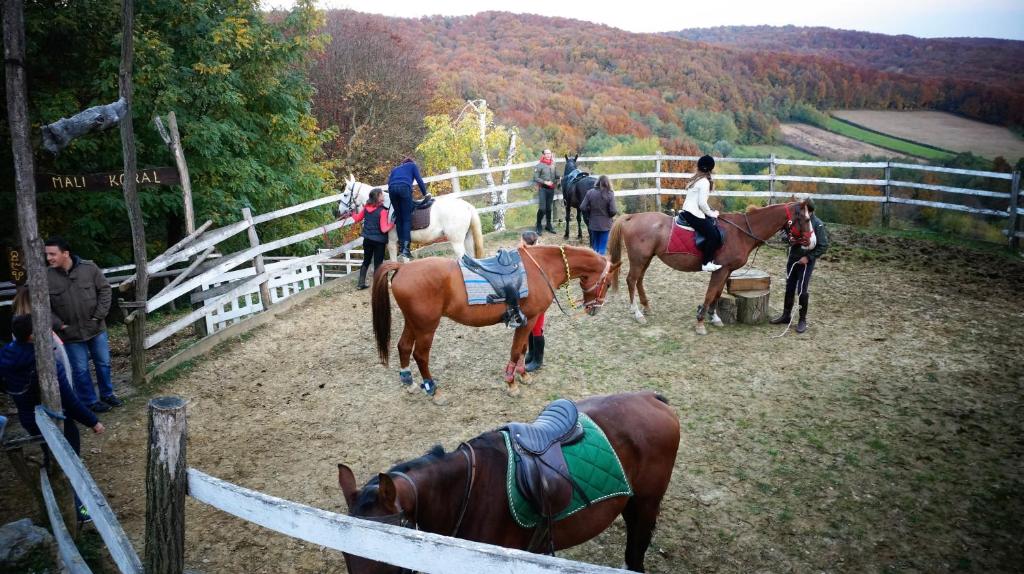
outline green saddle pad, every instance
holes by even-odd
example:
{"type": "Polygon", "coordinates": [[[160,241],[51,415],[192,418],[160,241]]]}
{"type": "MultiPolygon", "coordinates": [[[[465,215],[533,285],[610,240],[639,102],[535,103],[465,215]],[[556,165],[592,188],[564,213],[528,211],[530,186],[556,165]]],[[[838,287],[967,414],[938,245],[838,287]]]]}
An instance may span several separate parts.
{"type": "MultiPolygon", "coordinates": [[[[579,420],[585,431],[584,438],[575,444],[561,447],[571,476],[586,496],[585,500],[575,488],[569,506],[556,517],[557,522],[585,508],[587,499],[594,503],[617,496],[632,496],[633,492],[618,457],[601,428],[585,414],[580,413],[579,420]]],[[[513,450],[507,430],[502,432],[508,455],[506,486],[510,510],[516,522],[523,528],[534,528],[542,518],[523,496],[516,485],[515,475],[518,456],[513,450]]]]}

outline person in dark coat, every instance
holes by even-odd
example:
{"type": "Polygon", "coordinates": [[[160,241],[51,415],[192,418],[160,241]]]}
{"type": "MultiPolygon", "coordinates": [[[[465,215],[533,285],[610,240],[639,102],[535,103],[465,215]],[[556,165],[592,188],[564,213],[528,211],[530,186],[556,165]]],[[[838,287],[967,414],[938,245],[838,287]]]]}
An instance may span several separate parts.
{"type": "Polygon", "coordinates": [[[787,276],[783,313],[769,322],[773,324],[790,324],[793,304],[798,295],[800,307],[798,322],[795,331],[803,334],[807,328],[807,318],[810,290],[809,288],[816,261],[820,257],[826,252],[829,246],[829,238],[827,230],[822,221],[814,215],[814,201],[807,198],[806,203],[811,220],[812,232],[806,243],[798,242],[791,238],[788,261],[786,266],[787,276]]]}
{"type": "Polygon", "coordinates": [[[588,191],[580,206],[580,211],[587,215],[588,227],[590,232],[591,248],[601,255],[605,255],[610,231],[612,227],[612,218],[618,214],[614,193],[607,175],[601,175],[595,187],[588,191]]]}
{"type": "Polygon", "coordinates": [[[426,184],[422,180],[418,166],[411,157],[406,156],[399,165],[391,171],[388,180],[388,191],[395,214],[395,221],[397,229],[399,255],[407,259],[411,259],[411,231],[413,206],[412,191],[412,185],[415,180],[424,198],[428,193],[426,184]]]}
{"type": "Polygon", "coordinates": [[[387,242],[387,234],[395,225],[389,220],[388,211],[383,206],[383,193],[381,189],[375,188],[370,191],[368,201],[358,213],[352,217],[354,222],[362,221],[363,253],[363,260],[360,268],[357,285],[357,289],[367,289],[366,277],[369,267],[372,261],[375,270],[380,266],[384,259],[387,242]]]}
{"type": "Polygon", "coordinates": [[[544,149],[540,159],[534,168],[533,179],[538,191],[538,209],[536,219],[535,231],[539,236],[545,230],[551,233],[557,233],[552,225],[553,201],[555,194],[555,188],[558,177],[554,165],[553,155],[551,149],[544,149]],[[546,217],[546,226],[541,227],[546,217]]]}

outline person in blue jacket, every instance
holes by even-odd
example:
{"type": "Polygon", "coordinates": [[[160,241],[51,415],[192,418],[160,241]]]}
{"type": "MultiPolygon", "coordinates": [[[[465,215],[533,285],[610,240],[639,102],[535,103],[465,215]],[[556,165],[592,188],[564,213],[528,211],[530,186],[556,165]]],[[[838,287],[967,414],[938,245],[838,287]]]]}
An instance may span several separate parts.
{"type": "Polygon", "coordinates": [[[411,156],[405,156],[400,164],[391,171],[388,180],[388,191],[392,205],[395,211],[395,219],[397,231],[399,256],[410,259],[411,231],[413,206],[412,193],[412,183],[416,182],[423,196],[427,197],[427,186],[423,181],[417,165],[411,156]]]}
{"type": "MultiPolygon", "coordinates": [[[[21,425],[30,436],[42,434],[35,421],[35,407],[42,402],[33,341],[31,315],[17,315],[12,320],[11,326],[14,340],[0,349],[0,375],[5,391],[13,398],[21,425]]],[[[68,419],[63,426],[64,436],[76,454],[80,454],[80,436],[75,421],[91,429],[100,435],[105,429],[94,413],[80,401],[69,383],[63,366],[60,361],[55,361],[63,412],[68,419]]],[[[88,512],[76,497],[79,519],[83,521],[89,520],[88,512]]]]}

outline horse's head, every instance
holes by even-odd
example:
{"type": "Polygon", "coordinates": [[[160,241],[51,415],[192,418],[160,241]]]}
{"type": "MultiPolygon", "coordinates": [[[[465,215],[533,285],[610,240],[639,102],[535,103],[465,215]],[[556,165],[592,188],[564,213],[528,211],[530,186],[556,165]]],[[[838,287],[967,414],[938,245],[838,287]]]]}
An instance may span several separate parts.
{"type": "Polygon", "coordinates": [[[584,296],[584,308],[589,315],[594,316],[604,304],[609,288],[613,281],[613,277],[621,265],[621,262],[613,263],[605,257],[590,250],[580,250],[589,253],[586,261],[570,269],[579,276],[584,296]]]}
{"type": "Polygon", "coordinates": [[[577,163],[579,155],[578,153],[572,157],[565,155],[565,166],[564,173],[568,174],[577,168],[577,163]]]}
{"type": "Polygon", "coordinates": [[[334,212],[337,219],[344,219],[358,212],[366,202],[369,196],[370,186],[356,181],[353,175],[349,174],[337,206],[334,212]]]}
{"type": "Polygon", "coordinates": [[[796,201],[785,204],[787,220],[784,230],[788,237],[791,244],[806,247],[810,246],[813,236],[813,227],[811,221],[811,213],[813,210],[813,201],[809,199],[805,199],[801,201],[796,201]]]}
{"type": "MultiPolygon", "coordinates": [[[[362,487],[358,488],[354,475],[350,468],[343,464],[338,464],[338,478],[350,515],[368,520],[405,527],[414,526],[414,516],[410,517],[401,504],[395,482],[390,474],[379,474],[362,487]]],[[[346,553],[344,555],[348,571],[353,574],[398,574],[406,571],[399,567],[346,553]]]]}

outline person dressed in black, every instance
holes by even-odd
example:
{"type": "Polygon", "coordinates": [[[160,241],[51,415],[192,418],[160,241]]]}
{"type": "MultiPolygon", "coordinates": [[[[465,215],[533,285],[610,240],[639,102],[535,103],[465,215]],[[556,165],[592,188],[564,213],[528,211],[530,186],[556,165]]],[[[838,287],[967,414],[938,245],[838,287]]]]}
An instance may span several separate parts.
{"type": "Polygon", "coordinates": [[[375,270],[380,266],[384,259],[387,242],[387,234],[394,225],[389,219],[388,212],[383,206],[383,193],[381,189],[375,188],[370,191],[368,201],[357,214],[353,216],[353,221],[357,222],[362,221],[363,225],[361,234],[363,238],[363,260],[360,268],[357,285],[357,289],[367,289],[366,276],[372,261],[375,270]]]}
{"type": "Polygon", "coordinates": [[[809,287],[816,260],[826,252],[829,246],[829,236],[823,222],[814,215],[814,201],[808,198],[805,202],[810,217],[812,230],[810,237],[801,242],[790,236],[790,246],[787,264],[787,277],[783,313],[769,322],[772,324],[790,324],[794,301],[799,291],[799,318],[795,331],[803,334],[807,328],[807,316],[810,292],[809,287]]]}
{"type": "MultiPolygon", "coordinates": [[[[32,334],[31,314],[16,315],[12,320],[11,329],[15,340],[0,349],[0,376],[4,389],[12,398],[17,410],[20,423],[26,432],[33,436],[41,434],[35,419],[34,408],[42,402],[32,334]]],[[[69,418],[63,426],[64,436],[76,454],[80,454],[80,435],[75,421],[91,429],[98,434],[103,433],[105,428],[92,411],[82,403],[68,381],[62,361],[56,361],[56,370],[63,413],[69,418]]],[[[89,520],[88,512],[76,497],[79,519],[83,521],[89,520]]]]}
{"type": "Polygon", "coordinates": [[[410,247],[411,243],[411,231],[413,206],[412,193],[412,183],[416,182],[423,197],[427,197],[427,187],[421,177],[418,166],[411,157],[406,156],[399,165],[391,171],[388,180],[388,191],[395,214],[395,222],[397,229],[399,255],[407,259],[411,259],[410,247]]]}
{"type": "Polygon", "coordinates": [[[683,209],[679,214],[681,219],[680,224],[686,224],[698,231],[704,238],[702,246],[702,270],[710,272],[718,270],[721,266],[712,261],[716,252],[720,246],[719,233],[714,220],[719,216],[719,212],[711,208],[708,203],[709,194],[714,188],[712,177],[712,172],[715,166],[714,159],[710,156],[706,155],[699,158],[697,164],[697,172],[687,183],[686,187],[687,191],[683,209]]]}

